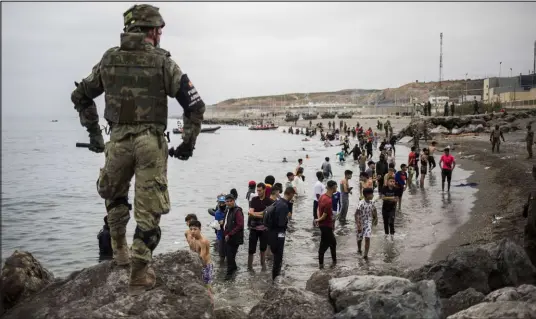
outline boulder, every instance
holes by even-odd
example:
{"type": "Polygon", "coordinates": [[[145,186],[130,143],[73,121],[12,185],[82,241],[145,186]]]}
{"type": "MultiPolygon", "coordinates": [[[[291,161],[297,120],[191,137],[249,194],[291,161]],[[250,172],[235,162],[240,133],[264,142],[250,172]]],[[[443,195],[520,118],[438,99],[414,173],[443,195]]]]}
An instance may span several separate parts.
{"type": "Polygon", "coordinates": [[[334,279],[330,280],[330,296],[337,312],[335,318],[427,318],[432,319],[441,317],[441,308],[440,301],[434,282],[430,280],[414,283],[407,279],[389,276],[352,276],[334,279]]]}
{"type": "Polygon", "coordinates": [[[505,125],[500,127],[501,132],[506,133],[510,132],[511,129],[510,126],[505,125]]]}
{"type": "Polygon", "coordinates": [[[485,302],[510,301],[518,301],[531,302],[536,303],[536,287],[532,285],[522,285],[518,287],[505,287],[494,291],[487,295],[483,300],[485,302]]]}
{"type": "Polygon", "coordinates": [[[507,115],[509,116],[504,117],[504,120],[509,123],[514,122],[516,120],[516,116],[512,115],[507,115]]]}
{"type": "Polygon", "coordinates": [[[442,310],[444,316],[449,316],[458,312],[462,310],[466,309],[483,301],[485,297],[485,295],[477,291],[473,288],[469,288],[459,292],[447,299],[442,299],[442,310]]]}
{"type": "Polygon", "coordinates": [[[461,248],[449,254],[446,259],[432,264],[428,264],[422,267],[409,272],[409,278],[414,281],[427,280],[434,280],[437,286],[439,293],[442,298],[448,298],[459,292],[469,288],[473,288],[483,293],[489,293],[491,290],[488,283],[488,279],[490,274],[496,267],[490,255],[486,250],[476,246],[470,246],[461,248]]]}
{"type": "Polygon", "coordinates": [[[449,130],[442,126],[438,126],[430,130],[430,133],[433,134],[448,134],[449,132],[449,130]]]}
{"type": "Polygon", "coordinates": [[[423,266],[409,272],[409,278],[415,281],[430,279],[436,282],[439,293],[442,298],[448,298],[461,291],[472,288],[482,293],[486,294],[493,290],[508,286],[517,286],[523,284],[534,284],[536,280],[536,271],[524,249],[508,239],[484,245],[464,247],[449,254],[445,260],[423,266]]]}
{"type": "Polygon", "coordinates": [[[286,285],[278,284],[271,287],[264,295],[262,300],[251,309],[248,318],[253,319],[324,319],[333,317],[333,308],[328,300],[314,293],[286,285]]]}
{"type": "Polygon", "coordinates": [[[463,133],[463,130],[459,128],[453,128],[450,133],[450,134],[454,135],[458,135],[463,133]]]}
{"type": "Polygon", "coordinates": [[[183,318],[213,318],[213,307],[211,299],[201,279],[202,267],[201,260],[197,254],[186,250],[155,256],[153,266],[158,279],[155,288],[137,296],[128,296],[129,267],[116,267],[109,261],[75,272],[65,279],[51,284],[41,291],[15,306],[1,318],[5,319],[15,319],[19,318],[32,319],[108,319],[126,317],[130,319],[177,318],[178,314],[183,318]]]}
{"type": "Polygon", "coordinates": [[[477,318],[496,319],[516,318],[529,319],[536,319],[536,304],[532,304],[524,302],[514,301],[502,301],[498,302],[486,302],[475,305],[467,309],[450,316],[446,319],[473,319],[477,318]]]}
{"type": "Polygon", "coordinates": [[[241,309],[239,307],[231,306],[228,306],[224,307],[218,308],[214,310],[214,315],[215,319],[247,319],[248,315],[241,309]]]}
{"type": "Polygon", "coordinates": [[[2,306],[3,310],[0,315],[5,311],[13,307],[24,299],[40,291],[54,280],[53,274],[43,267],[39,261],[34,258],[32,254],[28,252],[15,250],[13,254],[5,260],[5,264],[2,269],[2,273],[0,279],[0,287],[2,287],[2,306]]]}
{"type": "Polygon", "coordinates": [[[334,269],[326,269],[318,270],[312,274],[306,283],[306,290],[313,292],[324,297],[329,298],[329,281],[334,278],[346,277],[356,275],[369,275],[384,276],[386,275],[391,276],[404,277],[403,272],[398,268],[385,265],[386,266],[375,266],[370,264],[365,266],[357,268],[342,267],[338,267],[334,269]]]}
{"type": "Polygon", "coordinates": [[[486,128],[485,127],[484,125],[480,124],[476,125],[476,126],[474,130],[475,133],[480,133],[484,132],[486,128]]]}
{"type": "Polygon", "coordinates": [[[470,124],[477,125],[482,124],[480,125],[485,125],[486,121],[482,118],[476,118],[471,120],[470,124]]]}
{"type": "Polygon", "coordinates": [[[493,290],[509,286],[518,286],[524,284],[536,284],[536,268],[531,262],[525,250],[514,242],[508,239],[503,239],[499,241],[481,246],[488,251],[496,266],[490,275],[489,280],[490,289],[493,290]]]}

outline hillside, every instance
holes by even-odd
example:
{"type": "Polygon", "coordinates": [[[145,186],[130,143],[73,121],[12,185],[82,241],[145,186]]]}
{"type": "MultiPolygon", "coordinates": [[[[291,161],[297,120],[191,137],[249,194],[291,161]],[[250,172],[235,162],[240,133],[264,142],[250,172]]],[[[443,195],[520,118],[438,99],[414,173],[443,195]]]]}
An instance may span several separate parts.
{"type": "Polygon", "coordinates": [[[294,105],[307,105],[309,102],[314,103],[335,103],[356,104],[360,106],[375,105],[373,104],[386,105],[401,104],[410,103],[410,98],[415,102],[422,102],[427,101],[430,96],[448,96],[451,98],[457,98],[464,93],[467,87],[467,95],[481,95],[483,88],[483,79],[477,79],[475,80],[457,80],[443,81],[440,87],[438,82],[416,82],[407,84],[397,88],[389,88],[381,90],[375,89],[349,89],[332,92],[294,93],[280,95],[264,96],[230,99],[217,103],[215,106],[219,108],[242,108],[251,106],[274,107],[284,107],[294,105]]]}

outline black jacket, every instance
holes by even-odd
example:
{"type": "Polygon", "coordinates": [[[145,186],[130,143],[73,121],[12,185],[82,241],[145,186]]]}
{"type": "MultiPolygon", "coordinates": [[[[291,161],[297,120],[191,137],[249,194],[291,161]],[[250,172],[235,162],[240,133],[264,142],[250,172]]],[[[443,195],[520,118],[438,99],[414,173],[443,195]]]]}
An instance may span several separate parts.
{"type": "Polygon", "coordinates": [[[103,225],[103,227],[98,234],[97,238],[99,243],[99,252],[101,256],[112,256],[113,252],[111,242],[111,238],[110,234],[109,227],[108,225],[103,225]]]}
{"type": "Polygon", "coordinates": [[[381,160],[376,163],[376,174],[378,177],[382,177],[386,175],[388,172],[388,162],[385,160],[381,161],[381,160]]]}
{"type": "Polygon", "coordinates": [[[225,236],[229,235],[229,240],[226,242],[230,245],[240,245],[244,243],[244,221],[243,212],[240,207],[236,206],[228,209],[226,215],[224,225],[225,225],[224,230],[224,234],[225,236]],[[242,224],[236,232],[232,234],[230,234],[237,225],[237,215],[240,214],[242,218],[242,224]]]}

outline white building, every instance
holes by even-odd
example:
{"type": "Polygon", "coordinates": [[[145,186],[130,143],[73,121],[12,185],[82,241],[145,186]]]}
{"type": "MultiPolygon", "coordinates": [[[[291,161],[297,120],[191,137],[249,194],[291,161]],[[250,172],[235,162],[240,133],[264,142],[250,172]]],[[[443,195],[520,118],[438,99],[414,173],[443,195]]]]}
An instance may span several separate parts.
{"type": "Polygon", "coordinates": [[[428,101],[433,105],[443,105],[448,101],[450,100],[448,96],[431,96],[428,101]]]}

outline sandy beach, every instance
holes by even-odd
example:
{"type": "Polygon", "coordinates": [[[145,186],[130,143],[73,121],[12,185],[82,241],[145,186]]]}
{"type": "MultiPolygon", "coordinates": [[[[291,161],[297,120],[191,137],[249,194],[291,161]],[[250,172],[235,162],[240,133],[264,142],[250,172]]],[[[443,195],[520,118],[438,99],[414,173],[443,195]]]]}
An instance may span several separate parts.
{"type": "MultiPolygon", "coordinates": [[[[536,191],[536,185],[531,175],[532,165],[536,164],[534,159],[528,161],[524,140],[525,130],[505,134],[506,142],[501,143],[501,153],[492,153],[488,134],[483,133],[478,136],[452,137],[437,140],[441,145],[450,145],[455,148],[454,155],[458,164],[464,168],[474,172],[468,181],[478,183],[476,196],[469,221],[460,227],[452,235],[450,239],[440,244],[433,254],[432,260],[442,260],[457,246],[486,243],[508,237],[523,246],[523,234],[526,221],[522,215],[522,209],[530,192],[536,191]]],[[[530,119],[519,122],[523,128],[530,119]]]]}

